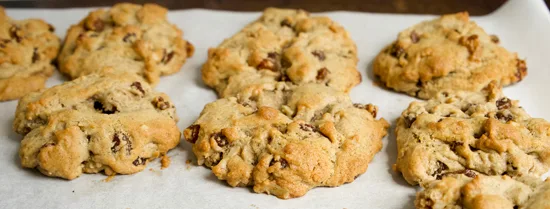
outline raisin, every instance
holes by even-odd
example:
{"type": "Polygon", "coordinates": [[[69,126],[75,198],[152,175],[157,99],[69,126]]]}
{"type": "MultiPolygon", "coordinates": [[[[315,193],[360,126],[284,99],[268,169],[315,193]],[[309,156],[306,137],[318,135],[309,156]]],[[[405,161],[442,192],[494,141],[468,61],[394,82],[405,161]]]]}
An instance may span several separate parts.
{"type": "Polygon", "coordinates": [[[123,38],[123,41],[126,42],[132,42],[132,39],[136,37],[136,34],[134,33],[130,33],[126,34],[123,38]]]}
{"type": "Polygon", "coordinates": [[[21,41],[23,37],[22,37],[20,28],[14,25],[15,26],[10,27],[9,31],[10,33],[11,38],[16,40],[17,42],[21,42],[21,41]]]}
{"type": "Polygon", "coordinates": [[[222,147],[227,145],[228,143],[226,136],[221,133],[217,133],[212,136],[218,145],[218,146],[222,147]]]}
{"type": "Polygon", "coordinates": [[[164,110],[169,108],[170,107],[170,103],[169,102],[164,100],[164,98],[159,96],[160,97],[156,97],[152,102],[152,103],[157,109],[164,110]]]}
{"type": "Polygon", "coordinates": [[[161,60],[161,62],[165,64],[169,63],[175,54],[175,52],[173,51],[169,53],[165,52],[167,51],[165,49],[164,52],[163,56],[161,60]]]}
{"type": "Polygon", "coordinates": [[[140,91],[141,92],[143,93],[141,94],[145,94],[145,92],[143,88],[142,87],[141,83],[136,81],[137,82],[133,82],[131,85],[131,87],[133,87],[140,91]]]}
{"type": "Polygon", "coordinates": [[[269,52],[268,54],[268,58],[273,59],[271,60],[276,60],[279,55],[277,54],[279,53],[273,52],[269,52]]]}
{"type": "Polygon", "coordinates": [[[316,130],[315,126],[314,126],[310,124],[300,124],[300,128],[305,131],[312,132],[316,130]]]}
{"type": "Polygon", "coordinates": [[[326,67],[322,67],[324,68],[319,69],[317,73],[316,79],[319,81],[321,81],[325,79],[329,73],[330,73],[326,67]]]}
{"type": "Polygon", "coordinates": [[[474,138],[478,139],[482,137],[485,133],[485,132],[486,131],[482,130],[479,132],[474,133],[474,138]]]}
{"type": "Polygon", "coordinates": [[[474,171],[469,169],[465,169],[463,172],[463,174],[471,178],[475,178],[477,175],[474,171]]]}
{"type": "Polygon", "coordinates": [[[6,43],[7,44],[11,41],[7,39],[0,39],[0,48],[5,48],[6,47],[6,43]]]}
{"type": "Polygon", "coordinates": [[[418,80],[416,84],[416,87],[421,88],[423,85],[422,81],[420,80],[418,80]]]}
{"type": "Polygon", "coordinates": [[[353,106],[360,109],[364,109],[368,111],[375,119],[377,115],[377,107],[371,104],[367,104],[367,105],[355,103],[354,105],[353,103],[353,106]]]}
{"type": "Polygon", "coordinates": [[[110,109],[105,109],[104,105],[100,102],[95,100],[93,105],[95,110],[99,111],[104,114],[113,114],[117,112],[118,111],[116,107],[114,105],[113,108],[109,110],[110,109]]]}
{"type": "Polygon", "coordinates": [[[527,66],[525,61],[520,59],[517,59],[517,65],[516,63],[517,71],[515,75],[517,78],[520,82],[527,73],[527,66]]]}
{"type": "Polygon", "coordinates": [[[292,65],[292,63],[287,59],[283,57],[280,62],[281,62],[281,67],[284,68],[290,68],[292,65]]]}
{"type": "Polygon", "coordinates": [[[92,30],[96,32],[100,32],[104,30],[104,23],[99,19],[98,19],[93,22],[92,26],[85,25],[87,26],[85,28],[88,30],[92,30]]]}
{"type": "Polygon", "coordinates": [[[34,63],[40,59],[40,56],[37,52],[37,48],[34,48],[33,54],[32,57],[32,63],[34,63]]]}
{"type": "Polygon", "coordinates": [[[282,169],[286,168],[287,166],[288,168],[288,162],[283,158],[279,158],[279,160],[275,160],[275,159],[270,162],[270,166],[272,166],[276,164],[278,162],[279,162],[282,169]]]}
{"type": "Polygon", "coordinates": [[[49,24],[48,25],[48,29],[50,32],[54,32],[55,31],[55,27],[53,25],[49,24]]]}
{"type": "Polygon", "coordinates": [[[317,57],[318,60],[323,61],[326,59],[325,54],[323,51],[316,50],[312,52],[311,53],[316,57],[317,57]]]}
{"type": "Polygon", "coordinates": [[[513,116],[511,115],[506,115],[500,112],[499,111],[496,115],[496,118],[501,121],[507,122],[511,120],[513,120],[513,116]]]}
{"type": "Polygon", "coordinates": [[[396,43],[394,43],[391,48],[390,51],[390,55],[394,57],[398,58],[404,55],[405,54],[405,50],[396,43]]]}
{"type": "Polygon", "coordinates": [[[132,143],[127,135],[123,133],[115,133],[113,137],[113,146],[111,147],[111,151],[115,153],[117,153],[123,147],[119,147],[122,141],[126,142],[126,149],[128,156],[131,152],[132,148],[132,143]]]}
{"type": "Polygon", "coordinates": [[[490,38],[493,43],[498,44],[500,41],[498,36],[494,35],[490,35],[490,38]]]}
{"type": "Polygon", "coordinates": [[[414,31],[412,31],[410,35],[411,40],[413,43],[417,43],[418,42],[420,38],[416,32],[414,31]]]}
{"type": "Polygon", "coordinates": [[[285,27],[293,28],[292,27],[292,26],[289,20],[287,19],[283,19],[285,20],[281,21],[280,26],[285,27]]]}
{"type": "Polygon", "coordinates": [[[502,98],[496,101],[496,105],[498,109],[498,110],[507,109],[511,107],[512,106],[511,104],[511,100],[505,97],[502,98]]]}
{"type": "Polygon", "coordinates": [[[147,161],[147,159],[146,158],[138,157],[137,159],[133,161],[133,165],[137,166],[141,165],[145,165],[147,161]]]}
{"type": "Polygon", "coordinates": [[[406,116],[408,117],[403,117],[404,122],[407,128],[410,128],[415,121],[416,119],[416,117],[412,117],[406,116]]]}
{"type": "Polygon", "coordinates": [[[474,152],[479,150],[480,149],[476,148],[470,144],[471,145],[468,145],[470,150],[474,152]]]}
{"type": "Polygon", "coordinates": [[[191,125],[186,129],[191,131],[191,138],[187,138],[186,140],[192,143],[194,143],[198,140],[200,129],[200,125],[196,124],[195,125],[191,125]]]}
{"type": "Polygon", "coordinates": [[[432,172],[432,176],[436,176],[436,177],[438,180],[441,179],[442,175],[441,175],[443,171],[448,169],[448,166],[445,164],[439,161],[438,160],[436,164],[437,168],[434,172],[433,174],[432,172]]]}

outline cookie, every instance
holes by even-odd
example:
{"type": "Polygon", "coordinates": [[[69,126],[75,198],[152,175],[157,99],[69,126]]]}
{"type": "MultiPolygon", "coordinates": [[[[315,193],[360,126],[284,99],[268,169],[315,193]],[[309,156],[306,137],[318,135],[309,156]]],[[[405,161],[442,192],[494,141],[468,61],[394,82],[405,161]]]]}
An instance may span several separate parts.
{"type": "Polygon", "coordinates": [[[265,82],[275,83],[279,81],[289,81],[295,84],[318,83],[326,85],[341,91],[348,91],[361,81],[361,76],[356,67],[358,59],[356,46],[345,29],[327,17],[312,17],[305,11],[299,10],[268,8],[259,19],[249,24],[239,32],[230,38],[223,41],[218,47],[209,49],[207,62],[202,67],[202,78],[205,84],[215,89],[220,97],[227,97],[234,96],[248,84],[245,80],[255,80],[259,78],[265,82]]]}
{"type": "Polygon", "coordinates": [[[96,72],[104,67],[112,67],[117,70],[134,73],[143,77],[151,84],[157,84],[159,76],[172,74],[178,72],[188,57],[192,57],[194,50],[193,45],[182,38],[183,32],[174,25],[168,22],[166,15],[168,10],[155,4],[138,5],[125,3],[115,5],[108,10],[100,9],[92,12],[77,25],[71,26],[67,33],[62,51],[58,59],[60,71],[72,79],[96,72]]]}
{"type": "Polygon", "coordinates": [[[24,135],[19,152],[22,166],[28,168],[36,168],[45,175],[69,179],[73,179],[84,173],[96,173],[103,172],[107,175],[124,174],[131,174],[143,170],[148,162],[164,154],[178,144],[180,140],[180,132],[176,124],[177,118],[174,105],[168,96],[162,93],[155,92],[140,76],[127,72],[103,72],[91,74],[57,86],[37,92],[30,93],[19,101],[13,127],[17,133],[24,135]]]}
{"type": "Polygon", "coordinates": [[[453,175],[430,183],[426,189],[418,193],[415,202],[416,208],[421,209],[448,209],[452,208],[477,209],[491,209],[495,208],[502,209],[546,209],[550,207],[548,201],[550,197],[550,180],[542,181],[536,178],[531,178],[513,179],[508,176],[479,176],[472,178],[462,175],[453,175]]]}
{"type": "Polygon", "coordinates": [[[519,106],[519,102],[508,98],[502,95],[501,90],[495,83],[491,83],[483,92],[442,92],[434,98],[427,101],[413,101],[397,121],[396,136],[398,152],[397,161],[395,167],[410,184],[424,184],[451,173],[462,172],[478,173],[486,175],[532,176],[539,177],[549,170],[550,162],[550,123],[543,119],[530,117],[523,108],[519,106]]]}
{"type": "Polygon", "coordinates": [[[60,40],[54,33],[54,27],[42,20],[38,19],[14,20],[8,17],[5,12],[4,8],[0,7],[0,101],[17,99],[31,92],[39,90],[45,87],[45,82],[52,74],[55,67],[51,64],[53,59],[57,56],[60,46],[60,40]]]}
{"type": "Polygon", "coordinates": [[[488,34],[474,22],[469,20],[468,12],[445,15],[437,19],[420,23],[399,33],[397,40],[382,50],[373,63],[374,74],[379,77],[382,83],[388,88],[424,99],[435,97],[439,91],[449,90],[479,91],[487,86],[490,82],[495,81],[503,87],[521,81],[527,74],[527,67],[525,61],[518,58],[517,54],[508,51],[499,45],[499,40],[497,36],[488,34]]]}
{"type": "Polygon", "coordinates": [[[280,82],[275,85],[258,85],[246,90],[237,97],[223,98],[206,105],[196,122],[184,130],[185,139],[193,144],[193,151],[197,157],[199,165],[206,165],[221,180],[225,180],[231,186],[251,186],[255,192],[271,194],[283,199],[303,196],[312,188],[321,186],[334,187],[353,181],[357,176],[365,172],[369,163],[382,146],[382,138],[386,135],[389,124],[383,119],[375,119],[377,108],[373,105],[352,104],[348,96],[344,93],[322,84],[307,84],[295,86],[289,83],[280,82]]]}

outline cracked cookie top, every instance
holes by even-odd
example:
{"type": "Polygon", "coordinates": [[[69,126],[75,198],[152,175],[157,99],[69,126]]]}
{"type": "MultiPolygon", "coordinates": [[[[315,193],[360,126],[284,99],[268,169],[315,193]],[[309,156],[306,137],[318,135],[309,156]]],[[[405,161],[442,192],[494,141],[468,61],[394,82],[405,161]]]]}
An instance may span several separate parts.
{"type": "Polygon", "coordinates": [[[468,13],[464,12],[455,14],[445,15],[437,19],[420,23],[399,33],[397,40],[382,50],[373,63],[374,74],[379,77],[382,82],[386,87],[423,99],[428,99],[436,96],[439,91],[450,90],[479,91],[487,86],[490,82],[495,81],[503,87],[521,81],[527,74],[527,67],[525,61],[518,58],[517,54],[508,51],[499,45],[499,38],[494,35],[489,35],[474,22],[470,21],[468,13]]]}

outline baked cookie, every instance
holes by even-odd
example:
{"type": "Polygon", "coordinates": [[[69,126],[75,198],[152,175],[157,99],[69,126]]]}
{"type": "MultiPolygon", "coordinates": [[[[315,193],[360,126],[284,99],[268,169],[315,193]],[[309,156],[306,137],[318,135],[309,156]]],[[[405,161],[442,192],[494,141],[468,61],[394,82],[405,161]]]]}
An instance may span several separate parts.
{"type": "Polygon", "coordinates": [[[543,182],[536,178],[532,178],[524,177],[520,179],[513,179],[508,176],[484,176],[482,175],[472,178],[462,175],[452,175],[437,181],[431,182],[425,190],[418,193],[415,203],[417,209],[511,209],[550,209],[550,179],[543,182]]]}
{"type": "Polygon", "coordinates": [[[468,12],[463,12],[455,14],[445,15],[437,19],[420,23],[399,33],[397,41],[384,48],[375,59],[373,65],[374,74],[379,77],[383,84],[387,87],[423,99],[433,98],[440,90],[454,90],[479,91],[487,86],[491,81],[495,81],[503,87],[521,81],[527,74],[527,67],[525,61],[518,58],[517,54],[508,51],[499,45],[499,40],[497,36],[488,34],[474,22],[469,20],[468,12]]]}
{"type": "Polygon", "coordinates": [[[198,164],[210,167],[218,179],[227,181],[230,186],[253,186],[254,192],[271,194],[284,199],[303,196],[306,192],[315,187],[322,186],[334,187],[353,181],[357,176],[365,172],[369,163],[382,146],[382,138],[386,135],[389,124],[383,119],[375,120],[377,108],[373,105],[352,104],[348,96],[344,93],[321,84],[306,84],[299,86],[281,82],[274,85],[263,84],[263,90],[257,89],[248,91],[236,97],[224,98],[206,105],[198,120],[184,131],[185,139],[193,144],[193,151],[198,159],[198,164]]]}
{"type": "Polygon", "coordinates": [[[254,81],[260,78],[264,82],[290,81],[295,84],[320,83],[334,88],[341,91],[348,91],[361,81],[361,74],[356,70],[357,58],[357,48],[343,27],[326,17],[312,17],[305,11],[299,10],[268,8],[259,19],[251,23],[232,37],[224,41],[216,48],[209,49],[207,62],[203,65],[202,72],[203,81],[218,92],[220,97],[227,97],[234,96],[250,83],[242,81],[254,81]]]}
{"type": "Polygon", "coordinates": [[[532,118],[519,106],[518,102],[503,96],[499,87],[493,83],[489,84],[488,88],[481,92],[443,92],[428,101],[413,101],[397,121],[396,133],[398,153],[397,160],[395,167],[410,184],[424,184],[437,179],[446,174],[460,172],[480,173],[486,175],[533,176],[538,177],[547,172],[550,166],[550,124],[543,119],[532,118]]]}
{"type": "Polygon", "coordinates": [[[100,74],[91,74],[39,92],[30,93],[19,101],[14,122],[14,130],[25,136],[21,143],[20,156],[23,167],[36,168],[46,175],[69,179],[73,179],[83,173],[97,173],[103,171],[106,175],[123,174],[131,174],[143,170],[148,162],[174,148],[180,142],[180,132],[176,124],[177,120],[174,106],[169,97],[162,93],[155,92],[140,76],[127,72],[104,72],[100,74]]]}
{"type": "Polygon", "coordinates": [[[168,22],[166,15],[168,10],[155,4],[138,5],[126,3],[119,3],[108,10],[100,9],[92,12],[77,25],[71,26],[67,33],[62,51],[58,59],[60,70],[71,78],[75,78],[96,72],[104,67],[113,67],[114,69],[134,73],[144,77],[150,84],[156,84],[160,76],[178,72],[188,57],[191,57],[194,51],[193,45],[182,39],[183,32],[174,25],[168,22]]]}
{"type": "Polygon", "coordinates": [[[60,40],[54,33],[54,27],[39,19],[13,20],[7,16],[3,7],[0,7],[0,101],[17,99],[30,92],[36,91],[45,87],[45,82],[53,73],[54,67],[51,63],[53,59],[57,56],[60,46],[60,40]]]}

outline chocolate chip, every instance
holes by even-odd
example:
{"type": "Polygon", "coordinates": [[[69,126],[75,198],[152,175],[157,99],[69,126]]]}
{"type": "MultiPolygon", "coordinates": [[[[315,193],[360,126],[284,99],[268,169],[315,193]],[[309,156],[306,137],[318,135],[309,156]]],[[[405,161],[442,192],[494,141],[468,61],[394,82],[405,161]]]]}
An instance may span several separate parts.
{"type": "Polygon", "coordinates": [[[405,50],[396,43],[394,43],[390,49],[390,55],[396,58],[398,58],[404,55],[405,54],[405,50]]]}
{"type": "Polygon", "coordinates": [[[518,81],[521,81],[527,74],[527,66],[525,61],[520,59],[517,59],[517,65],[516,63],[517,71],[515,75],[517,77],[518,81]]]}
{"type": "Polygon", "coordinates": [[[152,102],[152,103],[157,109],[164,110],[170,107],[170,103],[167,101],[165,101],[163,97],[159,96],[160,97],[156,97],[152,102]]]}
{"type": "Polygon", "coordinates": [[[502,98],[496,101],[496,105],[498,109],[498,110],[507,109],[511,107],[512,106],[511,101],[511,100],[505,97],[502,98]]]}
{"type": "Polygon", "coordinates": [[[288,162],[283,158],[279,158],[279,160],[275,160],[275,159],[270,162],[270,166],[272,166],[276,164],[278,162],[279,162],[282,169],[286,168],[287,166],[288,168],[288,162]]]}
{"type": "Polygon", "coordinates": [[[226,136],[221,133],[217,133],[212,136],[218,145],[218,146],[222,147],[227,145],[228,143],[226,136]]]}
{"type": "Polygon", "coordinates": [[[329,73],[330,73],[326,67],[324,67],[320,69],[317,72],[316,80],[321,81],[325,79],[329,73]]]}
{"type": "Polygon", "coordinates": [[[126,42],[132,42],[132,39],[136,37],[136,34],[134,33],[130,33],[126,34],[123,38],[123,41],[126,42]]]}
{"type": "Polygon", "coordinates": [[[411,40],[413,43],[417,43],[418,42],[420,38],[416,32],[414,31],[412,31],[410,35],[411,40]]]}
{"type": "Polygon", "coordinates": [[[17,42],[21,42],[22,38],[23,38],[21,32],[20,28],[18,26],[12,25],[14,26],[11,26],[9,30],[11,38],[16,40],[17,42]]]}
{"type": "Polygon", "coordinates": [[[410,128],[415,121],[416,119],[416,117],[412,117],[408,116],[407,117],[403,117],[404,122],[406,127],[409,128],[410,128]]]}
{"type": "Polygon", "coordinates": [[[318,60],[323,61],[326,59],[325,54],[324,52],[319,50],[314,50],[316,51],[310,52],[316,57],[317,57],[318,60]]]}
{"type": "Polygon", "coordinates": [[[133,161],[133,165],[137,166],[141,165],[145,165],[147,161],[147,159],[146,158],[138,157],[137,159],[133,161]]]}
{"type": "Polygon", "coordinates": [[[316,127],[310,124],[308,124],[302,123],[304,124],[300,124],[300,128],[305,131],[311,132],[316,131],[316,127]]]}
{"type": "Polygon", "coordinates": [[[33,54],[32,57],[32,63],[34,63],[40,59],[40,56],[37,52],[37,48],[34,48],[33,54]]]}
{"type": "Polygon", "coordinates": [[[280,66],[277,60],[279,56],[279,54],[275,52],[271,52],[267,54],[267,58],[263,59],[257,66],[256,68],[259,70],[261,70],[266,69],[271,71],[276,72],[279,70],[280,66]]]}
{"type": "Polygon", "coordinates": [[[161,62],[165,64],[169,63],[175,54],[175,53],[176,52],[172,51],[169,53],[168,54],[165,48],[163,56],[161,60],[161,62]]]}
{"type": "Polygon", "coordinates": [[[273,59],[271,60],[276,60],[278,57],[279,56],[278,53],[274,52],[269,52],[268,54],[268,58],[273,59]]]}
{"type": "Polygon", "coordinates": [[[50,24],[48,24],[48,29],[50,32],[54,32],[55,30],[54,26],[50,24]]]}
{"type": "Polygon", "coordinates": [[[508,114],[509,115],[506,115],[500,112],[499,111],[496,115],[496,118],[501,121],[506,122],[511,121],[509,120],[513,120],[513,116],[508,114]]]}
{"type": "Polygon", "coordinates": [[[113,105],[112,109],[105,109],[104,105],[99,101],[95,100],[93,105],[95,110],[99,111],[104,114],[113,114],[117,112],[118,111],[115,105],[114,107],[113,105]]]}
{"type": "Polygon", "coordinates": [[[132,143],[127,135],[123,133],[115,133],[112,140],[113,144],[112,148],[111,146],[111,151],[114,153],[116,153],[121,150],[122,146],[120,146],[121,142],[126,142],[126,149],[128,156],[131,152],[132,148],[132,143]]]}
{"type": "Polygon", "coordinates": [[[191,138],[185,139],[188,141],[192,143],[194,143],[198,140],[200,129],[200,125],[196,124],[195,125],[191,125],[186,129],[191,131],[191,138]]]}
{"type": "Polygon", "coordinates": [[[500,42],[498,36],[494,35],[490,35],[490,38],[493,43],[498,44],[500,42]]]}
{"type": "Polygon", "coordinates": [[[133,82],[131,85],[131,87],[133,87],[140,91],[142,94],[145,94],[145,92],[143,88],[142,87],[141,83],[136,81],[137,82],[133,82]]]}
{"type": "Polygon", "coordinates": [[[285,27],[293,28],[292,27],[292,26],[289,20],[287,19],[283,19],[285,20],[281,21],[280,26],[285,27]]]}

